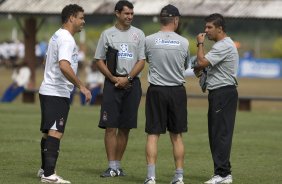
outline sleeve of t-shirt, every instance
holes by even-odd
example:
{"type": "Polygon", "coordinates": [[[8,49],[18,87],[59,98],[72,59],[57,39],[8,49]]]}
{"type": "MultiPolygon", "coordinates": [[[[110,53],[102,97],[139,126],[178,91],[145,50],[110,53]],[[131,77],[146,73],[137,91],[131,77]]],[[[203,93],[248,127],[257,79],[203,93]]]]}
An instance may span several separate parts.
{"type": "Polygon", "coordinates": [[[215,44],[212,48],[205,56],[205,58],[209,61],[212,66],[213,66],[219,63],[225,59],[227,55],[228,51],[228,47],[226,47],[222,44],[215,44]]]}
{"type": "Polygon", "coordinates": [[[138,45],[138,52],[139,50],[137,58],[138,62],[140,60],[142,60],[146,58],[145,53],[145,34],[142,32],[141,31],[140,37],[140,41],[138,45]]]}
{"type": "Polygon", "coordinates": [[[105,32],[102,32],[98,42],[98,45],[97,45],[94,57],[96,59],[100,59],[105,60],[106,58],[106,46],[105,48],[106,43],[106,39],[105,32]]]}
{"type": "Polygon", "coordinates": [[[67,60],[67,61],[71,62],[73,51],[75,46],[72,41],[68,40],[62,40],[58,47],[58,59],[59,61],[63,60],[67,60]]]}

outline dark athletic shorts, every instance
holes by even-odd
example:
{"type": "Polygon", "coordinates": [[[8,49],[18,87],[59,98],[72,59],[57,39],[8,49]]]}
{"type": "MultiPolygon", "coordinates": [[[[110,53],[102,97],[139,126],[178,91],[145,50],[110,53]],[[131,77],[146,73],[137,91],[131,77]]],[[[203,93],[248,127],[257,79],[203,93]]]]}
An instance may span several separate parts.
{"type": "Polygon", "coordinates": [[[139,78],[134,78],[132,82],[132,86],[128,89],[122,89],[116,88],[112,82],[106,79],[104,83],[103,96],[103,101],[101,107],[99,127],[102,128],[121,128],[128,129],[137,128],[137,121],[138,109],[140,102],[142,93],[141,84],[139,78]]]}
{"type": "Polygon", "coordinates": [[[187,124],[188,126],[187,117],[187,101],[186,90],[184,86],[162,86],[150,85],[148,88],[146,98],[146,125],[145,132],[149,134],[164,134],[167,130],[172,133],[179,134],[177,133],[187,132],[187,124]]]}
{"type": "Polygon", "coordinates": [[[43,95],[39,94],[41,109],[41,125],[40,130],[44,133],[48,133],[49,129],[56,130],[59,132],[64,133],[65,127],[67,120],[70,107],[70,103],[69,98],[64,97],[52,96],[43,95]]]}

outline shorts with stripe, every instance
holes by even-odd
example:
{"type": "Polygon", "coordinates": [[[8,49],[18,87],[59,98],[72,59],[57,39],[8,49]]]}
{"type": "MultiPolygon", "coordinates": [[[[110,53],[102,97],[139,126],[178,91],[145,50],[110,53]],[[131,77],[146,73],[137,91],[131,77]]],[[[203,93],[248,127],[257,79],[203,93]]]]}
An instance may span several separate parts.
{"type": "Polygon", "coordinates": [[[41,125],[40,130],[44,133],[48,133],[49,130],[56,130],[59,132],[64,133],[65,128],[67,121],[69,111],[70,107],[70,99],[65,97],[51,96],[39,94],[40,103],[41,107],[41,125]]]}
{"type": "Polygon", "coordinates": [[[179,134],[177,133],[187,132],[188,128],[187,127],[188,123],[187,118],[187,99],[186,90],[184,86],[162,86],[150,85],[148,88],[146,98],[146,125],[145,132],[149,134],[164,134],[167,130],[172,133],[179,134]]]}

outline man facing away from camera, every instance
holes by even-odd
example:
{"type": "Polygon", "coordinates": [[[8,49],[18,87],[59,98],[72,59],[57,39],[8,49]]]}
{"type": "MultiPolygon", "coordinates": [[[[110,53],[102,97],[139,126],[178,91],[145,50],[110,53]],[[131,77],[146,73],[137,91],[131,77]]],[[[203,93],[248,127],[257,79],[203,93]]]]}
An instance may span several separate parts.
{"type": "Polygon", "coordinates": [[[108,168],[99,176],[104,177],[124,176],[125,174],[121,167],[121,161],[127,145],[130,129],[137,128],[137,119],[138,109],[142,93],[141,84],[139,78],[139,74],[145,66],[145,35],[141,30],[131,25],[133,18],[133,4],[130,2],[121,0],[117,2],[115,7],[116,23],[114,26],[104,31],[101,35],[96,50],[95,57],[98,69],[104,74],[105,78],[103,93],[103,99],[101,107],[100,121],[98,126],[103,129],[105,129],[105,135],[104,139],[108,162],[108,168]],[[116,68],[112,71],[108,69],[109,60],[105,66],[106,56],[109,50],[117,50],[116,63],[116,68]]]}
{"type": "Polygon", "coordinates": [[[208,97],[209,108],[208,109],[208,131],[210,147],[211,152],[214,165],[214,176],[209,180],[205,182],[206,184],[227,183],[232,183],[230,157],[233,133],[234,129],[238,98],[236,77],[237,73],[239,58],[238,52],[234,43],[231,38],[227,36],[225,28],[225,21],[222,15],[215,13],[205,18],[206,23],[205,28],[205,33],[200,33],[197,37],[197,63],[194,71],[197,77],[199,75],[200,71],[206,68],[207,74],[206,87],[209,92],[208,97]],[[204,52],[204,42],[206,36],[215,43],[210,51],[206,55],[204,52]]]}
{"type": "Polygon", "coordinates": [[[187,101],[186,90],[183,84],[185,83],[184,72],[188,66],[189,58],[189,43],[187,39],[179,35],[175,32],[179,25],[180,15],[178,9],[174,6],[170,4],[162,8],[160,15],[160,21],[161,27],[159,32],[146,37],[146,55],[149,66],[148,80],[150,84],[147,91],[146,100],[146,126],[145,131],[147,134],[146,155],[147,165],[147,177],[145,180],[144,184],[156,184],[156,177],[155,170],[157,158],[158,147],[158,140],[161,134],[165,134],[168,129],[171,141],[173,149],[173,153],[175,164],[175,174],[170,184],[184,184],[183,179],[184,155],[185,151],[181,133],[187,132],[187,101]]]}
{"type": "Polygon", "coordinates": [[[43,134],[41,141],[41,154],[42,162],[41,169],[39,170],[37,175],[41,178],[41,182],[48,183],[71,183],[55,173],[56,162],[59,155],[60,141],[63,135],[67,121],[70,104],[70,94],[73,89],[74,85],[85,95],[87,103],[91,98],[91,93],[76,76],[78,64],[78,48],[73,37],[76,33],[81,31],[85,23],[84,18],[84,12],[83,8],[75,4],[71,4],[64,7],[61,14],[62,22],[62,27],[54,33],[49,42],[46,57],[44,76],[44,78],[39,90],[39,94],[41,109],[41,130],[43,134]]]}

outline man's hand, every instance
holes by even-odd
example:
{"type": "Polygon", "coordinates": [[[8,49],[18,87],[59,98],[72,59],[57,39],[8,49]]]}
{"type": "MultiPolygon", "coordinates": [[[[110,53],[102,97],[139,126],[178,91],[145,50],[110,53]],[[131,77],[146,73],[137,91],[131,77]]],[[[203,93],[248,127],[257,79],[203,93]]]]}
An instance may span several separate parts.
{"type": "Polygon", "coordinates": [[[117,77],[117,82],[115,84],[116,87],[121,89],[125,89],[130,87],[131,85],[132,84],[128,81],[127,77],[117,77]]]}
{"type": "Polygon", "coordinates": [[[83,87],[80,88],[80,91],[85,95],[86,99],[85,100],[87,103],[90,102],[90,101],[92,97],[91,93],[87,88],[83,86],[83,87]]]}
{"type": "Polygon", "coordinates": [[[206,34],[207,33],[199,33],[197,36],[197,43],[204,43],[205,38],[206,34]]]}

